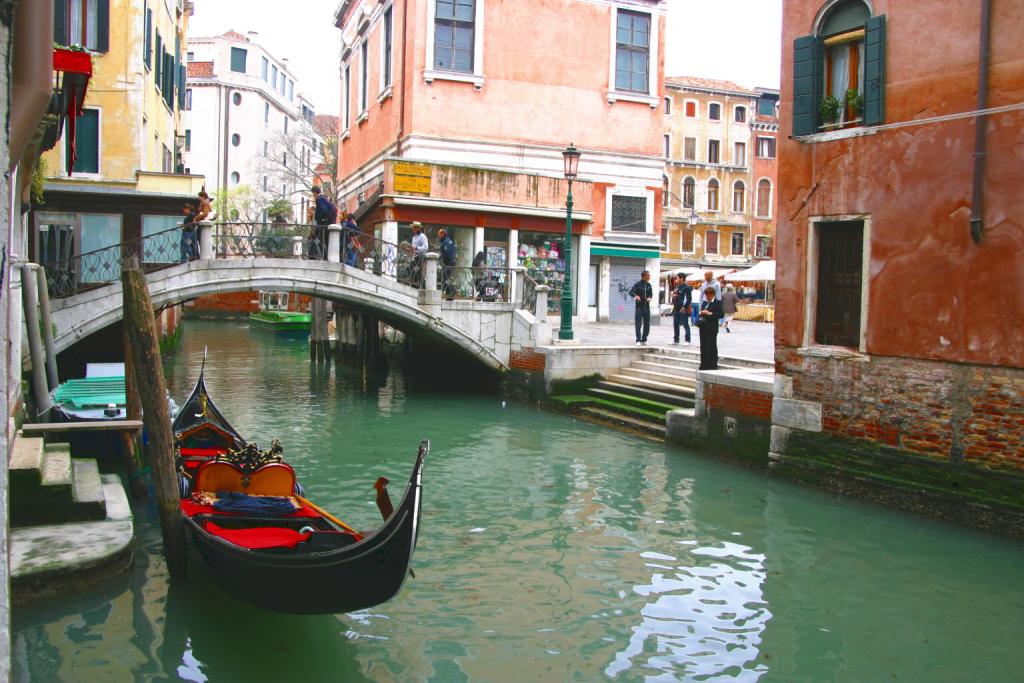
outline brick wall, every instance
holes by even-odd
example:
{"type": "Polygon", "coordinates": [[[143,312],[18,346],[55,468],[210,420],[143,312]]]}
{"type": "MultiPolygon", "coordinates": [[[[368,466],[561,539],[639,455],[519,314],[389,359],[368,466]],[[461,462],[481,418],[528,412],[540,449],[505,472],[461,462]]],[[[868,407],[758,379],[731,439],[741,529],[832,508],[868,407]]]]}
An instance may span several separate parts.
{"type": "Polygon", "coordinates": [[[732,413],[756,418],[767,421],[771,421],[772,405],[772,394],[724,385],[705,382],[703,388],[705,405],[709,409],[719,409],[732,413]]]}
{"type": "Polygon", "coordinates": [[[776,347],[777,371],[793,379],[793,398],[822,404],[822,430],[827,434],[863,439],[936,460],[977,465],[1024,473],[1024,369],[949,363],[916,359],[872,356],[869,361],[800,356],[793,347],[776,347]]]}
{"type": "MultiPolygon", "coordinates": [[[[212,312],[221,313],[249,313],[258,310],[259,293],[252,291],[241,291],[199,296],[192,302],[191,312],[202,313],[212,312]]],[[[306,295],[297,295],[293,293],[289,297],[289,310],[304,311],[308,309],[311,298],[306,295]]]]}
{"type": "Polygon", "coordinates": [[[511,351],[509,365],[511,369],[534,373],[543,373],[545,370],[546,358],[544,354],[538,353],[531,348],[524,348],[519,351],[511,351]]]}

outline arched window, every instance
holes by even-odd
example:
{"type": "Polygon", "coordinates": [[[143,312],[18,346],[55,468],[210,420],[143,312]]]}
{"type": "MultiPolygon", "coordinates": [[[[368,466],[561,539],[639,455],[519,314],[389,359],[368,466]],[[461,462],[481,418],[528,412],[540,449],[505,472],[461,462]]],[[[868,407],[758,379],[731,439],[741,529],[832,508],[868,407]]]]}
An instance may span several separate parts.
{"type": "Polygon", "coordinates": [[[756,212],[758,217],[767,218],[771,218],[771,200],[772,184],[766,177],[758,182],[756,204],[756,212]]]}
{"type": "Polygon", "coordinates": [[[238,147],[240,144],[240,135],[236,133],[231,135],[231,142],[232,146],[238,147]]]}
{"type": "Polygon", "coordinates": [[[741,181],[735,181],[733,188],[733,197],[732,208],[733,212],[741,213],[744,211],[745,203],[745,184],[741,181]]]}
{"type": "Polygon", "coordinates": [[[719,182],[713,178],[708,181],[707,192],[707,211],[718,211],[719,197],[719,182]]]}
{"type": "Polygon", "coordinates": [[[685,208],[693,209],[695,206],[695,190],[696,184],[694,178],[688,177],[683,180],[682,192],[683,206],[685,208]]]}
{"type": "Polygon", "coordinates": [[[232,185],[238,185],[240,182],[240,174],[237,172],[232,172],[230,176],[231,181],[232,185]]]}
{"type": "Polygon", "coordinates": [[[663,207],[669,207],[670,203],[670,199],[669,180],[667,176],[663,176],[663,182],[662,203],[663,207]]]}
{"type": "Polygon", "coordinates": [[[721,119],[721,105],[718,103],[711,103],[709,106],[709,119],[716,121],[721,119]]]}

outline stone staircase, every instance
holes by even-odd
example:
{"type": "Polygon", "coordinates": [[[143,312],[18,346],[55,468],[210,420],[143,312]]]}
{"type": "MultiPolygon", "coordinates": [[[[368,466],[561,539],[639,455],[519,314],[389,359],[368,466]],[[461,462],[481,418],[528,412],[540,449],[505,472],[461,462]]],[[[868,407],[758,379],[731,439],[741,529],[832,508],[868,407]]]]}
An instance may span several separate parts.
{"type": "Polygon", "coordinates": [[[132,512],[119,476],[113,474],[100,474],[96,460],[84,458],[72,458],[68,444],[45,444],[42,438],[25,437],[19,434],[13,446],[9,469],[10,568],[13,600],[21,602],[114,575],[130,565],[134,544],[132,512]]]}
{"type": "MultiPolygon", "coordinates": [[[[693,410],[695,402],[696,375],[699,365],[699,351],[688,348],[652,348],[638,359],[580,395],[555,397],[556,401],[572,413],[588,420],[609,424],[661,439],[666,435],[665,414],[673,410],[693,410]]],[[[733,367],[723,362],[720,367],[726,369],[733,367]]]]}

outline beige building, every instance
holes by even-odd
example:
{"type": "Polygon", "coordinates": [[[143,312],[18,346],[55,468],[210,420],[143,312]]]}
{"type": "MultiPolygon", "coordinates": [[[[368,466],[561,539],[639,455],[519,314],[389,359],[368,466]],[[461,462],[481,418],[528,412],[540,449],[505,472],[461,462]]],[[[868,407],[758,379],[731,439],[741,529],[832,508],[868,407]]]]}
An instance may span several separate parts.
{"type": "Polygon", "coordinates": [[[751,123],[756,113],[758,94],[728,81],[689,77],[667,77],[665,81],[663,111],[663,150],[665,164],[662,223],[662,270],[691,265],[708,266],[714,268],[740,268],[751,264],[754,251],[751,223],[754,184],[752,170],[754,153],[751,123]]]}

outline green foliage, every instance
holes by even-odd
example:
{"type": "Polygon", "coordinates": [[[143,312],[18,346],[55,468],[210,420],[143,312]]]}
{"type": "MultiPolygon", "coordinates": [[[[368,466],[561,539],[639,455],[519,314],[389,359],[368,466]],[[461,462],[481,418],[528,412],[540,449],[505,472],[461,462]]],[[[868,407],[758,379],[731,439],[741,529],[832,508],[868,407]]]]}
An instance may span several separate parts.
{"type": "Polygon", "coordinates": [[[288,223],[292,222],[292,204],[286,199],[281,198],[271,201],[267,206],[267,211],[268,219],[272,222],[283,222],[288,223]]]}
{"type": "Polygon", "coordinates": [[[45,203],[44,198],[44,187],[47,169],[47,164],[45,159],[39,158],[36,163],[31,180],[30,191],[32,203],[40,205],[45,203]]]}
{"type": "Polygon", "coordinates": [[[831,95],[827,95],[821,99],[819,106],[819,112],[821,119],[824,124],[836,123],[839,118],[840,103],[838,99],[831,95]]]}
{"type": "Polygon", "coordinates": [[[845,94],[845,102],[846,106],[852,108],[857,117],[862,117],[864,111],[865,101],[864,95],[853,89],[848,89],[845,94]]]}

